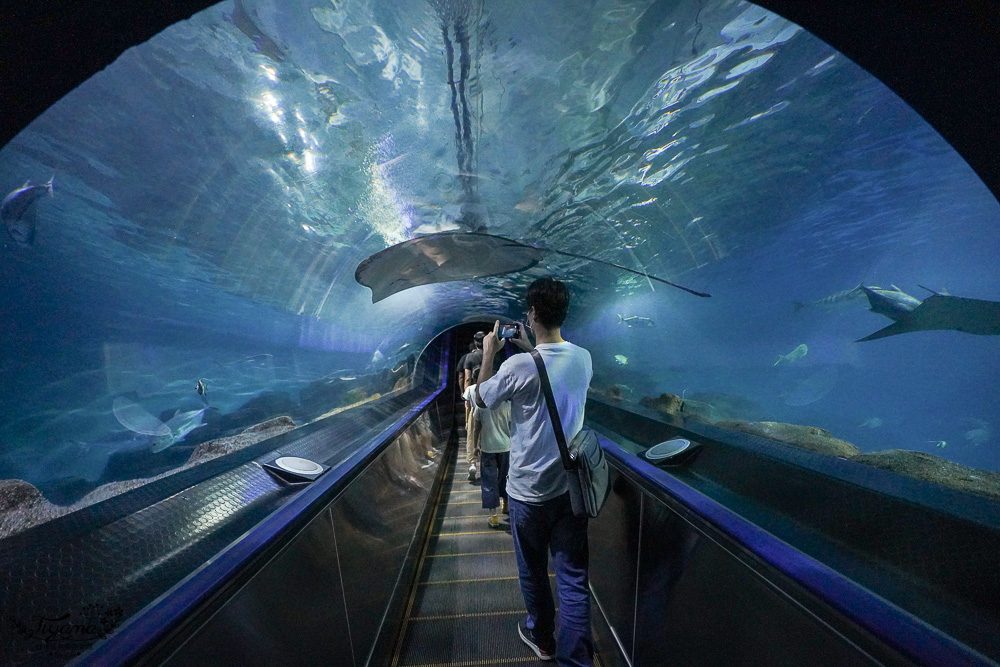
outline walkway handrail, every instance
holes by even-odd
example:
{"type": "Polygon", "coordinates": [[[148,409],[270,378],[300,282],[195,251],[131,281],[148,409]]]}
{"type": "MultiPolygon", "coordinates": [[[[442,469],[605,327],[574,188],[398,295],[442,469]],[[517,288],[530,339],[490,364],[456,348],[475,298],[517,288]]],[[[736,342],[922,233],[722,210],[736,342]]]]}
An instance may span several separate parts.
{"type": "Polygon", "coordinates": [[[310,510],[331,500],[337,495],[400,434],[444,391],[448,381],[447,353],[442,353],[441,383],[432,393],[400,417],[388,428],[367,441],[348,459],[316,480],[209,561],[186,577],[134,615],[112,635],[69,664],[76,665],[133,664],[177,628],[189,616],[231,584],[245,568],[287,536],[306,524],[313,514],[310,510]]]}
{"type": "Polygon", "coordinates": [[[827,603],[886,643],[920,663],[958,665],[996,665],[992,660],[797,549],[664,471],[621,448],[618,444],[601,435],[599,439],[613,466],[646,491],[674,503],[679,503],[695,515],[712,525],[747,550],[827,603]]]}

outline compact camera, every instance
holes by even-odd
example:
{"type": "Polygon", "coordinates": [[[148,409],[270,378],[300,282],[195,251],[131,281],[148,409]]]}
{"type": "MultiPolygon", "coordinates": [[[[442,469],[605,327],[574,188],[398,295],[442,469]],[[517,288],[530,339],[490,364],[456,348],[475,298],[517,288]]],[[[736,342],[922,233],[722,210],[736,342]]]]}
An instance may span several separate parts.
{"type": "Polygon", "coordinates": [[[502,325],[499,330],[499,339],[505,339],[518,337],[520,330],[519,324],[515,323],[516,324],[502,325]]]}

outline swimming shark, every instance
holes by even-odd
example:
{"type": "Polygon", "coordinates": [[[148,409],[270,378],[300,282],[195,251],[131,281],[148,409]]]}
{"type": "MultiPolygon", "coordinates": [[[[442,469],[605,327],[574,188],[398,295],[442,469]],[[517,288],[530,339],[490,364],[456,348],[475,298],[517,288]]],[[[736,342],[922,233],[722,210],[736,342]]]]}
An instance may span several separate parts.
{"type": "Polygon", "coordinates": [[[628,328],[637,327],[654,327],[655,325],[654,321],[650,318],[637,316],[624,317],[622,314],[618,314],[618,324],[625,324],[628,328]]]}
{"type": "Polygon", "coordinates": [[[873,311],[894,320],[892,324],[856,341],[861,342],[912,332],[930,330],[953,330],[978,335],[1000,335],[1000,302],[958,297],[933,292],[931,296],[921,302],[900,292],[905,297],[917,302],[913,308],[907,308],[911,304],[894,294],[887,295],[864,287],[873,311]]]}
{"type": "Polygon", "coordinates": [[[797,301],[794,302],[794,312],[797,312],[807,307],[819,307],[827,310],[831,310],[835,307],[852,303],[865,298],[864,288],[862,284],[859,284],[852,288],[839,291],[811,302],[806,303],[797,301]]]}
{"type": "Polygon", "coordinates": [[[885,316],[894,320],[911,312],[921,304],[920,300],[905,293],[893,284],[891,289],[882,288],[873,286],[862,286],[862,290],[869,302],[871,311],[885,316]]]}

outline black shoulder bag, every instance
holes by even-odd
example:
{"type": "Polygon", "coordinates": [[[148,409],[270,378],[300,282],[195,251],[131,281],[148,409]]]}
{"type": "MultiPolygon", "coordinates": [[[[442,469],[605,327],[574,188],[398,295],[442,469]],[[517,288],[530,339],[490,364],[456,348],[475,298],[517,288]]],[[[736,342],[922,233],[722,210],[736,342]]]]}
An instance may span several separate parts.
{"type": "Polygon", "coordinates": [[[531,354],[536,364],[546,405],[560,451],[563,466],[567,472],[570,498],[574,515],[578,517],[597,517],[607,498],[610,489],[608,464],[595,432],[585,427],[567,444],[544,363],[538,350],[532,350],[531,354]]]}

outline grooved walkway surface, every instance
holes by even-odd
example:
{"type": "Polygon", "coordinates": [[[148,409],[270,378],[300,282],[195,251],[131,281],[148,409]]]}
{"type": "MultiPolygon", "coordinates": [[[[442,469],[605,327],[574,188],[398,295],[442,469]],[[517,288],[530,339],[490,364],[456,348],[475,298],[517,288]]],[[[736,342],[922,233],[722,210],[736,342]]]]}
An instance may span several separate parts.
{"type": "Polygon", "coordinates": [[[487,510],[482,508],[479,481],[470,484],[464,454],[464,439],[450,464],[439,504],[436,508],[428,543],[394,663],[400,667],[481,667],[489,665],[542,664],[517,636],[517,623],[524,615],[524,605],[517,579],[517,569],[509,523],[504,515],[501,529],[491,529],[487,524],[487,510]]]}

